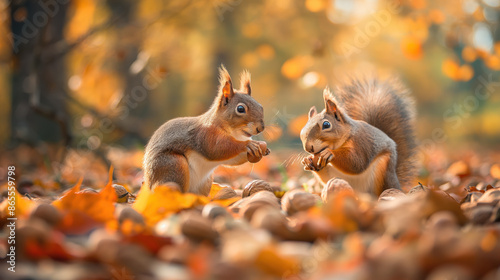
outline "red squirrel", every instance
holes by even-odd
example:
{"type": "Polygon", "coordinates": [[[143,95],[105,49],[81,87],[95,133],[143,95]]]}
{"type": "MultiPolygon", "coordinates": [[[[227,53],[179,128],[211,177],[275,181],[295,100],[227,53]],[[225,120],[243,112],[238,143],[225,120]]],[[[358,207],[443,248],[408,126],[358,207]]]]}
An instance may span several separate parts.
{"type": "Polygon", "coordinates": [[[218,93],[209,110],[200,116],[176,118],[168,121],[156,130],[146,147],[143,165],[145,176],[145,184],[153,189],[157,186],[173,182],[177,184],[183,192],[189,192],[199,194],[208,195],[213,181],[213,170],[220,165],[239,165],[248,161],[257,162],[270,153],[265,142],[253,140],[251,137],[262,132],[265,127],[263,119],[263,108],[251,95],[251,80],[249,71],[244,71],[241,75],[241,86],[239,90],[234,90],[231,77],[222,64],[219,70],[220,82],[218,93]]]}
{"type": "Polygon", "coordinates": [[[323,93],[325,109],[318,113],[315,107],[310,108],[308,122],[302,130],[300,135],[304,150],[311,154],[302,160],[305,170],[311,170],[324,186],[331,178],[338,177],[347,181],[355,190],[374,193],[378,195],[387,188],[399,188],[410,183],[416,173],[417,169],[415,156],[417,147],[414,134],[415,110],[413,102],[407,90],[396,80],[382,80],[375,78],[350,79],[346,84],[335,89],[335,97],[327,87],[323,93]]]}

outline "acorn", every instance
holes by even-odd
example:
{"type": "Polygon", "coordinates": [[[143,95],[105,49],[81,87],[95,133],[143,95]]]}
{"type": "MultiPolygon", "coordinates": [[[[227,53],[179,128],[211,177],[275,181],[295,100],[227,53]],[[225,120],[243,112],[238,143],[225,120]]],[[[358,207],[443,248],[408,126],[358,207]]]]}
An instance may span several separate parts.
{"type": "Polygon", "coordinates": [[[493,224],[493,223],[500,222],[500,202],[493,210],[491,215],[490,220],[489,222],[493,224]]]}
{"type": "Polygon", "coordinates": [[[346,191],[355,193],[353,189],[348,182],[340,178],[333,178],[328,181],[326,185],[323,189],[321,195],[323,202],[327,202],[330,197],[335,194],[346,191]]]}
{"type": "Polygon", "coordinates": [[[241,189],[236,189],[234,190],[237,195],[237,196],[242,197],[243,190],[241,189]]]}
{"type": "Polygon", "coordinates": [[[62,220],[63,216],[63,214],[55,207],[50,204],[40,204],[32,211],[30,217],[39,219],[44,220],[47,224],[51,226],[55,226],[62,220]]]}
{"type": "Polygon", "coordinates": [[[217,232],[212,228],[212,224],[209,219],[204,217],[199,213],[194,211],[190,211],[182,215],[180,225],[181,230],[182,234],[192,240],[197,241],[208,241],[212,243],[215,243],[219,236],[217,232]]]}
{"type": "MultiPolygon", "coordinates": [[[[116,258],[115,263],[120,267],[125,267],[129,272],[130,270],[130,275],[151,275],[153,270],[154,260],[153,256],[143,246],[139,246],[136,244],[131,244],[123,243],[118,246],[116,253],[116,258]]],[[[113,249],[113,246],[110,246],[110,249],[113,249]]],[[[121,279],[124,279],[123,274],[121,279]]]]}
{"type": "Polygon", "coordinates": [[[298,212],[306,210],[316,205],[321,199],[318,195],[312,194],[305,191],[297,190],[293,190],[286,193],[283,197],[281,202],[283,210],[289,215],[292,215],[298,212]]]}
{"type": "Polygon", "coordinates": [[[237,193],[230,187],[224,187],[220,189],[214,197],[213,199],[216,200],[221,200],[228,199],[236,197],[238,197],[237,193]]]}
{"type": "Polygon", "coordinates": [[[127,205],[117,205],[115,212],[115,215],[120,225],[127,220],[129,220],[137,224],[145,225],[145,220],[143,216],[133,208],[131,206],[127,205]]]}
{"type": "Polygon", "coordinates": [[[254,211],[261,206],[268,205],[274,207],[272,208],[280,209],[280,205],[276,196],[272,192],[266,191],[258,192],[251,196],[242,198],[242,199],[236,202],[229,207],[229,210],[234,213],[239,213],[243,217],[249,220],[254,211]]]}
{"type": "Polygon", "coordinates": [[[410,195],[415,195],[423,192],[427,192],[428,191],[428,187],[425,186],[420,183],[418,183],[418,185],[409,190],[407,194],[410,195]]]}
{"type": "Polygon", "coordinates": [[[126,189],[126,188],[121,185],[117,184],[113,184],[112,186],[114,189],[116,193],[118,199],[117,200],[118,203],[126,203],[130,194],[126,189]]]}
{"type": "Polygon", "coordinates": [[[100,228],[93,231],[90,235],[88,239],[88,247],[91,251],[95,253],[99,260],[104,261],[114,261],[117,248],[120,246],[120,238],[119,234],[111,232],[103,228],[100,228]]]}
{"type": "Polygon", "coordinates": [[[500,189],[496,188],[495,188],[487,190],[478,200],[477,199],[478,204],[488,204],[493,206],[500,202],[500,189]]]}
{"type": "Polygon", "coordinates": [[[447,228],[458,229],[459,227],[457,219],[451,212],[447,211],[440,211],[431,215],[427,222],[427,227],[431,229],[443,230],[443,229],[447,228]]]}
{"type": "Polygon", "coordinates": [[[99,193],[99,191],[94,189],[90,187],[84,186],[83,185],[80,189],[79,193],[95,193],[95,194],[99,193]]]}
{"type": "Polygon", "coordinates": [[[227,212],[225,208],[220,206],[220,205],[213,203],[209,203],[204,206],[202,212],[202,216],[208,218],[212,220],[220,216],[228,216],[229,213],[227,212]]]}
{"type": "Polygon", "coordinates": [[[249,201],[253,203],[253,202],[260,201],[270,204],[272,206],[277,209],[280,209],[280,204],[277,197],[274,194],[274,193],[266,191],[260,191],[262,192],[258,192],[251,196],[249,201]]]}
{"type": "Polygon", "coordinates": [[[276,208],[267,203],[264,201],[249,201],[249,202],[242,206],[239,213],[241,217],[250,222],[254,214],[258,209],[267,207],[276,208]]]}
{"type": "Polygon", "coordinates": [[[254,180],[247,183],[247,184],[244,188],[242,193],[242,197],[248,197],[258,192],[262,191],[266,191],[273,192],[273,188],[271,187],[269,183],[263,180],[254,180]]]}
{"type": "Polygon", "coordinates": [[[484,205],[480,206],[476,206],[469,212],[464,213],[469,217],[471,223],[476,225],[480,225],[488,223],[494,213],[493,214],[494,207],[489,205],[484,205]]]}
{"type": "Polygon", "coordinates": [[[243,198],[237,201],[231,205],[229,207],[230,212],[235,213],[240,213],[241,209],[250,201],[250,197],[245,197],[247,198],[243,198]]]}
{"type": "Polygon", "coordinates": [[[251,225],[256,228],[265,229],[273,234],[285,239],[291,236],[291,232],[287,224],[287,220],[284,214],[280,211],[268,206],[266,206],[256,210],[251,220],[251,225]]]}
{"type": "Polygon", "coordinates": [[[384,190],[380,195],[378,201],[391,201],[397,199],[406,197],[406,196],[400,189],[391,188],[384,190]]]}

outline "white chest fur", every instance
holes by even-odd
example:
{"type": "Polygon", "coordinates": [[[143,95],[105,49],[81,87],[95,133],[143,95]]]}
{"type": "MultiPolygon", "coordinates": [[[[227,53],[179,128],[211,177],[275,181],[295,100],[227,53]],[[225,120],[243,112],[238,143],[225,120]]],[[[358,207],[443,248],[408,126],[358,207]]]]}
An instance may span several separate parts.
{"type": "Polygon", "coordinates": [[[385,171],[389,155],[384,155],[378,157],[370,164],[368,168],[361,173],[357,174],[349,174],[345,173],[338,169],[331,163],[325,168],[318,173],[318,177],[319,175],[322,182],[326,184],[327,181],[332,178],[335,177],[341,178],[347,181],[355,190],[363,192],[372,192],[376,186],[376,182],[383,179],[381,176],[384,176],[385,172],[380,172],[383,170],[385,171]]]}
{"type": "Polygon", "coordinates": [[[186,154],[186,156],[189,166],[189,192],[196,193],[201,193],[205,191],[201,190],[206,187],[207,181],[211,178],[212,174],[215,169],[220,163],[215,161],[210,161],[200,154],[193,151],[191,151],[186,154]]]}
{"type": "Polygon", "coordinates": [[[189,192],[203,194],[208,194],[209,189],[213,172],[220,165],[225,165],[242,164],[241,160],[246,158],[246,152],[241,154],[236,157],[226,160],[222,161],[212,161],[208,160],[200,154],[194,151],[191,151],[185,154],[189,165],[189,192]]]}

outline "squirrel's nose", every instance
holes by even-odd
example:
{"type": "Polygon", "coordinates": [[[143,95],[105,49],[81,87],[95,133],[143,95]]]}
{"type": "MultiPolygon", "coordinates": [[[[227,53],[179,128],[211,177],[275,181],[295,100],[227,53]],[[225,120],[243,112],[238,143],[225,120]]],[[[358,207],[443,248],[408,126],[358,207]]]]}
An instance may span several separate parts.
{"type": "Polygon", "coordinates": [[[314,152],[314,147],[313,145],[309,145],[305,144],[304,146],[304,150],[309,153],[313,154],[314,152]]]}
{"type": "Polygon", "coordinates": [[[260,123],[260,126],[257,126],[256,129],[257,133],[258,133],[262,132],[265,128],[264,122],[262,120],[260,123]]]}

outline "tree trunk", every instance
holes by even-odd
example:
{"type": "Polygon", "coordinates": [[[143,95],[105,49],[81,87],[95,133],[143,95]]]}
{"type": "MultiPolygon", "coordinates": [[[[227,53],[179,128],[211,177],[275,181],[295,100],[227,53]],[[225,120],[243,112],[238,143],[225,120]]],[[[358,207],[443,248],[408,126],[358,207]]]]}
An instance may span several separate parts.
{"type": "Polygon", "coordinates": [[[69,117],[66,106],[66,72],[63,56],[45,63],[43,57],[52,52],[54,44],[63,40],[63,32],[66,21],[67,9],[70,1],[55,0],[39,1],[13,1],[10,6],[11,16],[11,24],[13,51],[13,59],[11,103],[11,142],[15,145],[22,143],[27,143],[33,145],[38,145],[42,142],[56,143],[61,142],[68,145],[71,140],[68,123],[69,117]]]}

